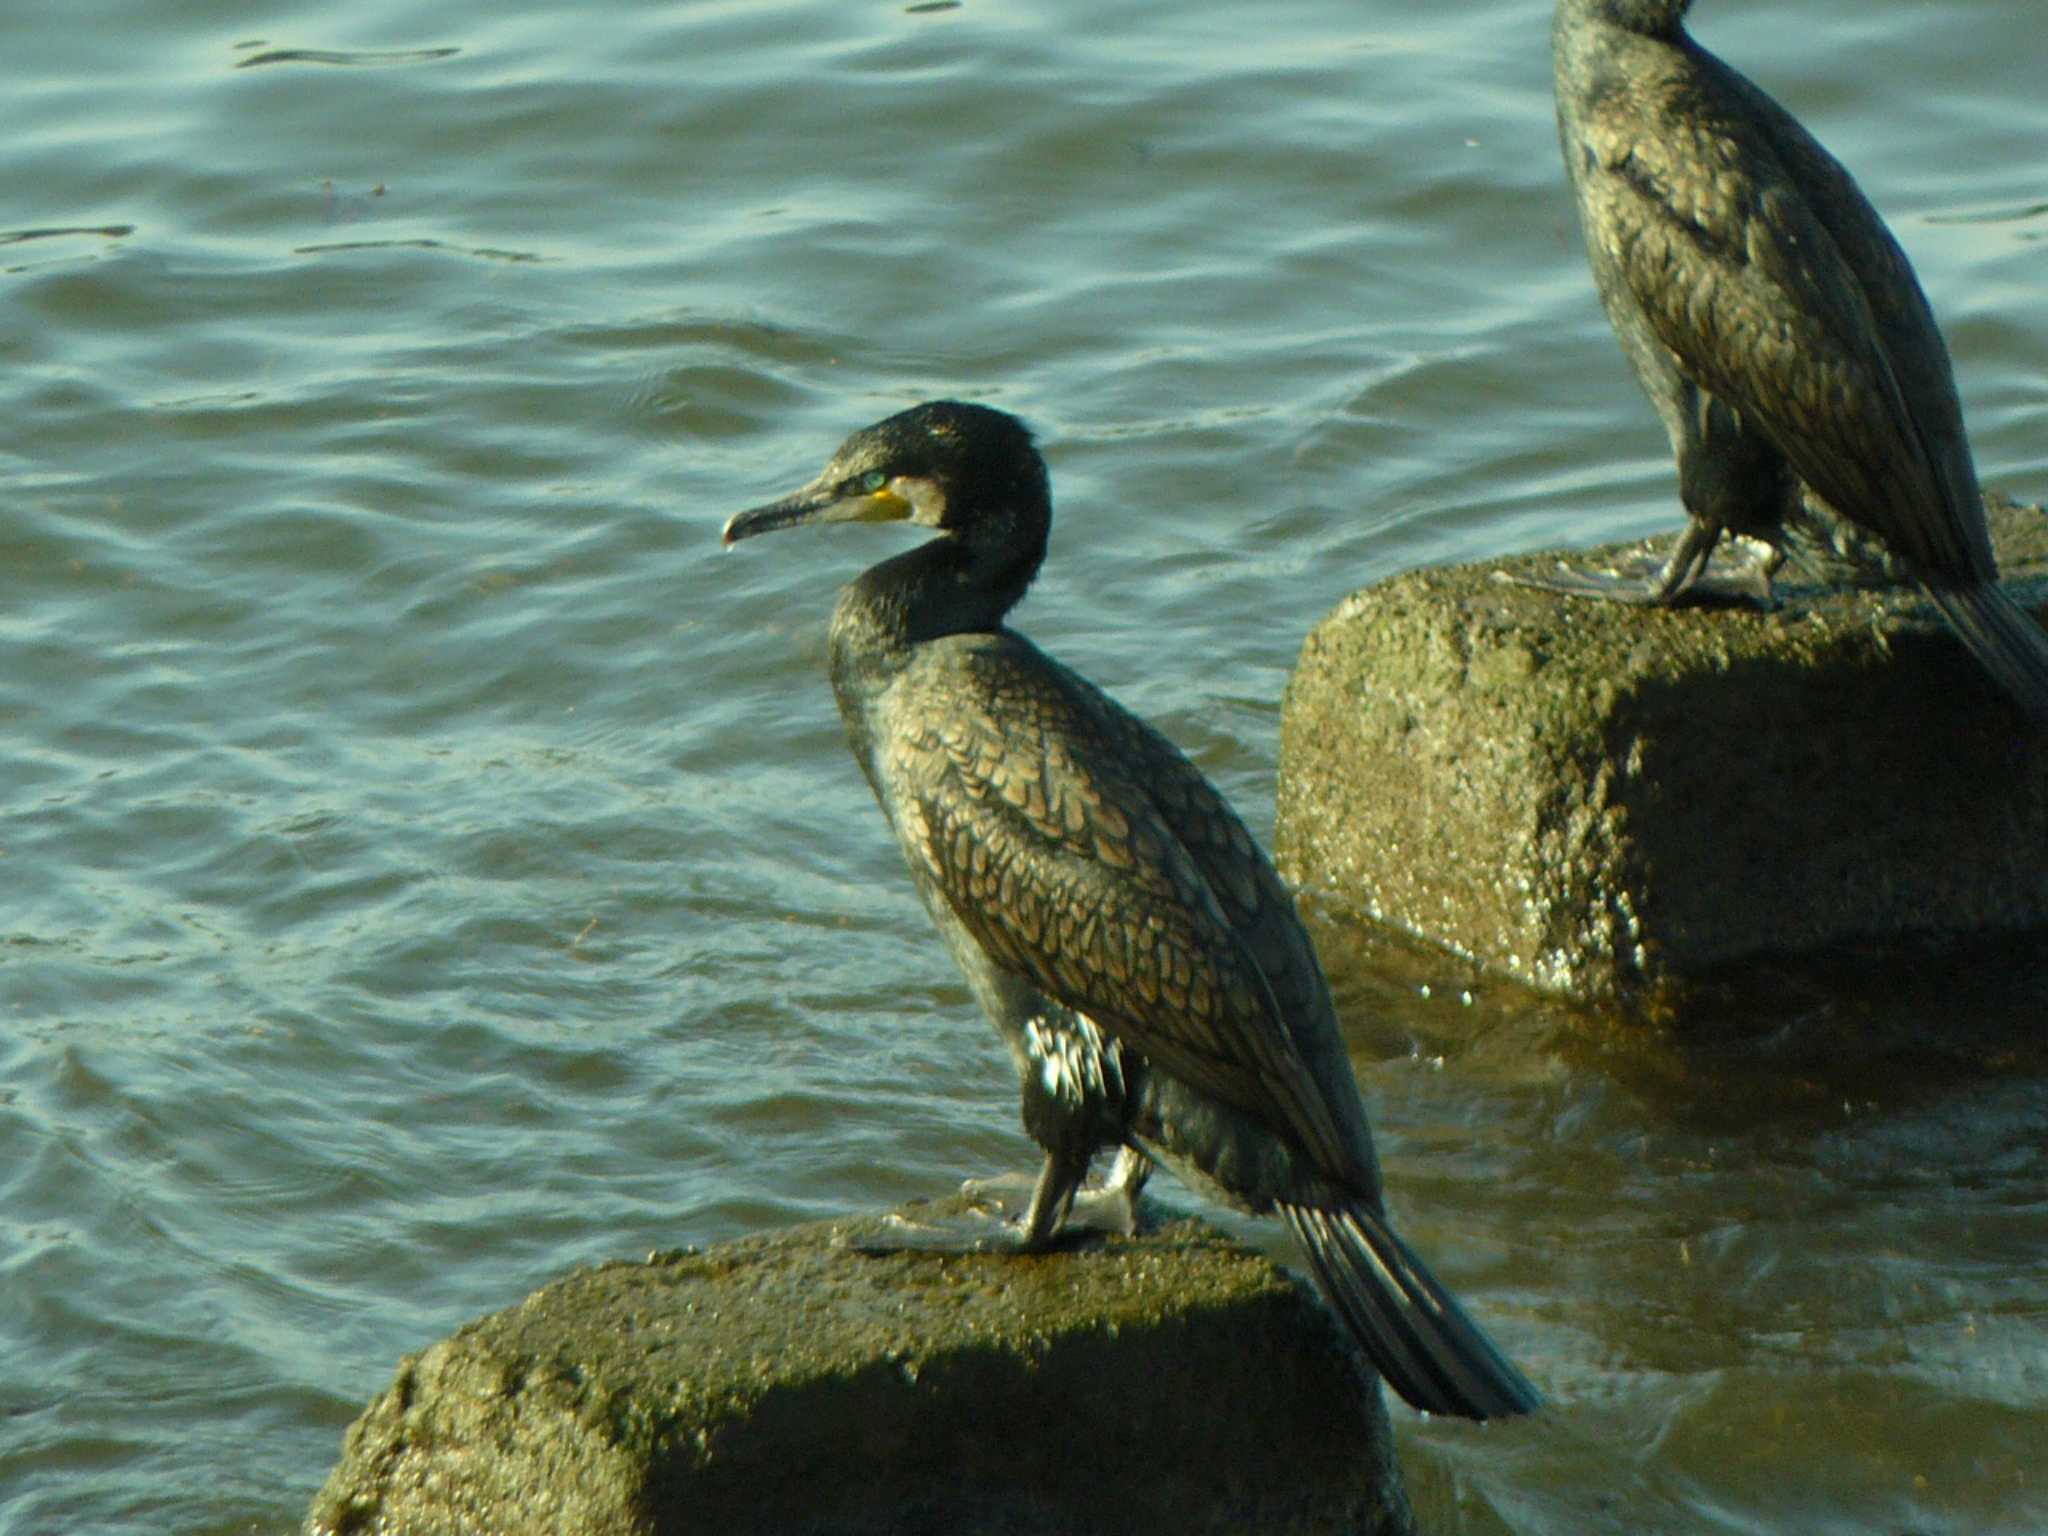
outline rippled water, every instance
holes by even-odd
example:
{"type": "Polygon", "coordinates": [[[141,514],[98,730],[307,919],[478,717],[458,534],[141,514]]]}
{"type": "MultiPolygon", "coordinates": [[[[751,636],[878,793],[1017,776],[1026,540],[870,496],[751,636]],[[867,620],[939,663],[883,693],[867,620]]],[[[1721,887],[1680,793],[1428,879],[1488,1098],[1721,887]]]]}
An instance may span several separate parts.
{"type": "MultiPolygon", "coordinates": [[[[820,669],[832,588],[902,540],[861,528],[718,553],[721,517],[803,479],[848,428],[936,392],[996,400],[1041,427],[1062,508],[1050,564],[1020,624],[1170,732],[1269,831],[1279,693],[1302,633],[1348,589],[1412,565],[1670,525],[1669,467],[1592,299],[1551,138],[1544,0],[1260,6],[730,3],[233,8],[200,0],[76,9],[16,0],[0,28],[0,489],[0,1531],[284,1531],[398,1357],[578,1263],[876,1204],[1028,1159],[1000,1054],[931,936],[842,742],[820,669]]],[[[2048,1442],[2048,1080],[2030,1056],[1932,1075],[1840,1048],[1730,1074],[1564,1033],[1557,1012],[1324,928],[1399,1211],[1554,1402],[1541,1421],[1480,1431],[1398,1415],[1418,1509],[1435,1531],[2026,1531],[2048,1523],[2038,1450],[2048,1442]]],[[[2039,21],[2035,0],[1920,8],[1703,0],[1697,29],[1807,117],[1891,215],[1947,325],[1984,478],[2032,500],[2048,494],[2039,21]]],[[[1955,1024],[1937,978],[1921,1022],[1931,1038],[1955,1024]]]]}

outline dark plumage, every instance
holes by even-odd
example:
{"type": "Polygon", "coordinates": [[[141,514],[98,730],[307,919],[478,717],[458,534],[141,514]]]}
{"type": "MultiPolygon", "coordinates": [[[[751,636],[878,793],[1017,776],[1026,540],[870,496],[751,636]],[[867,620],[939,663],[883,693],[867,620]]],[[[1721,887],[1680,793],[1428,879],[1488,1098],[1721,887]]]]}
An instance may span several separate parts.
{"type": "Polygon", "coordinates": [[[2036,719],[2048,725],[2048,635],[2000,587],[1946,348],[1907,258],[1845,169],[1770,97],[1698,45],[1682,28],[1691,0],[1558,0],[1552,35],[1559,132],[1599,294],[1630,363],[1669,431],[1690,526],[1651,594],[1664,602],[1686,593],[1724,530],[1777,542],[1803,484],[1838,514],[1877,539],[1926,590],[1985,669],[2036,719]]]}
{"type": "Polygon", "coordinates": [[[1054,1240],[1096,1151],[1122,1147],[1122,1194],[1133,1200],[1145,1153],[1242,1209],[1280,1212],[1302,1238],[1325,1293],[1388,1381],[1418,1408],[1482,1419],[1531,1411],[1539,1398],[1386,1223],[1373,1144],[1321,969],[1289,895],[1264,855],[1215,789],[1165,738],[1002,623],[1034,577],[1045,551],[1052,509],[1045,467],[1022,423],[988,407],[934,401],[853,434],[814,481],[786,499],[732,518],[725,542],[810,521],[911,520],[940,536],[863,572],[841,595],[830,626],[831,679],[853,750],[896,834],[920,895],[970,986],[1007,1041],[1022,1080],[1025,1127],[1046,1153],[1020,1245],[1036,1249],[1054,1240]]]}

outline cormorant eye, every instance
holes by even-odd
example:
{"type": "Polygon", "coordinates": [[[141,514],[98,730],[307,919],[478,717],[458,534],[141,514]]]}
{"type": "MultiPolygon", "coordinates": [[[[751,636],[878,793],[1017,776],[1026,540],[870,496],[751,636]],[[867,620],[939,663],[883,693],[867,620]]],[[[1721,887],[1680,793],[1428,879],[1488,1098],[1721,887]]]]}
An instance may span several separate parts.
{"type": "Polygon", "coordinates": [[[872,470],[852,479],[851,488],[859,494],[876,494],[887,484],[888,476],[881,470],[872,470]]]}

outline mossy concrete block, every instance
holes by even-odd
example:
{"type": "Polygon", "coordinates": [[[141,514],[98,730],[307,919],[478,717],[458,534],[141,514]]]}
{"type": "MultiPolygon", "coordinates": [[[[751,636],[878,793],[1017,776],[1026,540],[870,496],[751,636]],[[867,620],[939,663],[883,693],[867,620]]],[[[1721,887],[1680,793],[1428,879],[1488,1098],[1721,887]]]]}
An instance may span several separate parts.
{"type": "Polygon", "coordinates": [[[547,1533],[1023,1533],[1405,1533],[1412,1530],[1377,1381],[1360,1366],[1319,1304],[1265,1257],[1194,1221],[1050,1256],[863,1254],[842,1246],[847,1234],[877,1230],[877,1219],[818,1225],[578,1272],[402,1361],[396,1380],[347,1431],[342,1459],[313,1503],[307,1533],[547,1533]]]}
{"type": "MultiPolygon", "coordinates": [[[[1498,580],[1498,574],[1626,562],[1621,547],[1410,572],[1348,597],[1309,635],[1287,689],[1282,720],[1277,853],[1288,878],[1539,989],[1660,1012],[1681,1006],[1692,987],[1757,957],[1823,953],[1871,941],[1974,939],[2048,928],[2048,748],[1912,589],[1828,590],[1779,581],[1776,607],[1658,609],[1563,596],[1498,580]]],[[[2039,508],[1988,500],[2006,583],[2034,613],[2048,611],[2048,522],[2039,508]]]]}

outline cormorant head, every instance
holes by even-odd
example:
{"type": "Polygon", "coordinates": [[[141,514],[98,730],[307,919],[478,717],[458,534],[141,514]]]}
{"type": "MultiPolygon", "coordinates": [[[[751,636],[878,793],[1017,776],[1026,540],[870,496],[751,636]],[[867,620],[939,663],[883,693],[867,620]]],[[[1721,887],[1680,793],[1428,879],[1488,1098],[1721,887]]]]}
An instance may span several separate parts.
{"type": "Polygon", "coordinates": [[[935,400],[916,406],[853,433],[813,481],[781,500],[734,515],[722,531],[726,546],[757,534],[813,522],[905,521],[975,541],[975,536],[1042,550],[1050,514],[1047,474],[1028,429],[1014,417],[988,406],[935,400]]]}

